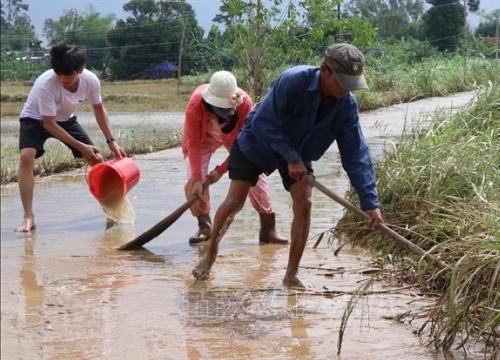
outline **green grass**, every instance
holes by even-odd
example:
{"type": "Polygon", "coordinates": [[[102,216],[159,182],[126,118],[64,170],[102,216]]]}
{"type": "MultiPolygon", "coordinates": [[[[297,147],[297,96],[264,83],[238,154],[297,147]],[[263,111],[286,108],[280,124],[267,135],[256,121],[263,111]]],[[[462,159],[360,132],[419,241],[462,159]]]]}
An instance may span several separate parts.
{"type": "MultiPolygon", "coordinates": [[[[464,68],[463,57],[456,55],[445,56],[433,53],[424,47],[420,52],[431,56],[423,59],[417,52],[411,59],[407,52],[415,47],[410,44],[404,52],[398,47],[390,47],[378,56],[371,55],[367,57],[366,76],[371,89],[355,92],[361,111],[373,109],[396,103],[410,101],[431,96],[440,96],[474,88],[489,81],[500,82],[500,62],[481,58],[472,58],[467,60],[467,71],[464,78],[464,68]]],[[[196,86],[209,81],[210,73],[194,76],[183,76],[180,84],[176,79],[160,80],[148,80],[113,82],[102,82],[103,103],[111,115],[116,111],[131,112],[177,111],[183,111],[191,93],[196,86]]],[[[31,87],[31,82],[10,82],[2,81],[1,85],[1,117],[17,117],[31,87]]],[[[133,130],[126,136],[127,140],[125,147],[130,153],[139,153],[164,149],[179,144],[180,140],[172,143],[169,138],[163,139],[160,134],[152,134],[152,139],[142,132],[142,128],[138,126],[136,135],[133,130]]],[[[55,154],[52,149],[36,165],[38,174],[49,174],[78,166],[79,162],[72,161],[70,153],[65,148],[54,145],[55,154]]],[[[2,145],[1,180],[2,184],[15,180],[18,154],[14,145],[2,145]]],[[[288,66],[284,66],[279,69],[275,69],[265,72],[266,86],[288,66]]],[[[234,70],[235,75],[238,79],[239,86],[245,89],[250,85],[242,71],[234,70]]],[[[86,102],[79,108],[80,112],[92,111],[86,102]]],[[[2,129],[2,139],[9,133],[2,129]]]]}
{"type": "Polygon", "coordinates": [[[472,90],[479,85],[484,85],[491,81],[496,83],[500,82],[500,62],[481,58],[471,58],[467,60],[467,70],[464,75],[464,60],[462,56],[455,55],[451,56],[437,56],[425,59],[418,63],[400,63],[392,64],[386,59],[371,59],[366,68],[366,77],[371,89],[357,92],[356,97],[361,110],[370,110],[395,103],[412,101],[428,97],[443,96],[462,91],[472,90]]]}
{"type": "MultiPolygon", "coordinates": [[[[199,79],[201,82],[202,77],[183,77],[182,82],[179,87],[176,79],[160,80],[147,80],[114,82],[102,81],[102,97],[103,103],[109,112],[142,112],[165,111],[183,111],[187,103],[192,92],[197,85],[193,80],[199,79]]],[[[20,111],[27,97],[33,83],[25,82],[10,82],[4,81],[0,83],[1,89],[1,117],[18,117],[20,111]]],[[[92,110],[87,101],[79,107],[79,112],[86,112],[92,110]]]]}
{"type": "MultiPolygon", "coordinates": [[[[472,338],[485,340],[492,353],[499,350],[500,290],[500,88],[497,83],[482,88],[474,102],[468,109],[449,118],[444,115],[436,115],[430,128],[407,134],[402,143],[389,150],[383,160],[377,163],[377,171],[379,195],[385,220],[389,225],[413,242],[451,265],[451,271],[440,272],[398,247],[390,240],[376,233],[369,232],[350,214],[346,214],[335,230],[336,235],[348,235],[351,242],[374,250],[383,262],[391,261],[401,268],[407,282],[418,284],[425,291],[438,291],[443,294],[427,312],[429,330],[436,346],[445,349],[468,342],[472,338]]],[[[358,201],[352,189],[348,195],[353,201],[358,201]]]]}
{"type": "MultiPolygon", "coordinates": [[[[459,55],[435,55],[417,63],[399,62],[386,57],[368,59],[365,74],[371,89],[355,92],[361,112],[401,102],[406,102],[433,96],[442,96],[461,91],[470,90],[489,81],[500,82],[500,65],[498,61],[480,58],[468,58],[467,69],[464,76],[464,58],[459,55]]],[[[118,111],[137,112],[164,111],[183,111],[191,93],[198,84],[209,82],[210,73],[196,76],[183,76],[180,85],[176,79],[110,82],[102,81],[103,103],[110,112],[118,111]]],[[[9,82],[3,81],[1,85],[1,117],[11,116],[17,117],[31,87],[30,82],[9,82]]],[[[275,77],[288,66],[265,72],[266,89],[275,77]]],[[[249,84],[242,71],[234,70],[239,86],[248,90],[249,84]]],[[[85,103],[80,107],[80,111],[91,111],[89,105],[85,103]]]]}
{"type": "MultiPolygon", "coordinates": [[[[121,147],[130,155],[135,154],[140,154],[158,151],[179,146],[181,142],[181,133],[180,129],[173,129],[158,131],[152,129],[148,131],[138,128],[121,131],[116,138],[121,147]]],[[[45,147],[46,153],[35,162],[35,174],[43,176],[58,173],[83,166],[86,163],[82,160],[74,159],[72,153],[66,146],[54,139],[49,139],[45,147]]],[[[13,181],[17,181],[17,171],[19,151],[16,144],[1,144],[1,183],[5,184],[13,181]]],[[[96,143],[99,149],[102,149],[105,158],[113,157],[107,147],[102,140],[96,143]]]]}

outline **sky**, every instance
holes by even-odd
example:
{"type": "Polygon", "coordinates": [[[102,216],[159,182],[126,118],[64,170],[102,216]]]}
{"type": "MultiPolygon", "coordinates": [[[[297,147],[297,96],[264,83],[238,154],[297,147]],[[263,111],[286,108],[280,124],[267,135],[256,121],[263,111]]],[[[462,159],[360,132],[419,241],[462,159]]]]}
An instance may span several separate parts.
{"type": "MultiPolygon", "coordinates": [[[[35,31],[40,39],[42,36],[43,22],[48,18],[57,19],[63,15],[63,10],[72,8],[82,12],[88,9],[90,4],[102,15],[114,14],[117,19],[125,19],[129,14],[123,10],[123,5],[130,1],[128,0],[24,0],[24,3],[29,5],[28,13],[35,28],[35,31]]],[[[196,14],[199,25],[204,29],[207,34],[211,26],[212,20],[218,12],[220,5],[220,0],[188,0],[187,2],[191,4],[196,14]]]]}
{"type": "MultiPolygon", "coordinates": [[[[36,32],[40,39],[42,38],[42,30],[45,19],[50,18],[57,19],[63,14],[63,10],[73,8],[82,12],[89,8],[90,4],[102,15],[114,14],[118,20],[127,18],[127,13],[123,11],[123,5],[130,0],[24,0],[24,3],[29,5],[28,13],[31,18],[33,24],[36,32]]],[[[212,20],[218,12],[221,0],[187,0],[192,6],[196,14],[199,25],[204,29],[207,34],[211,26],[212,20]]],[[[489,12],[500,7],[500,0],[480,0],[480,8],[489,12]]],[[[480,19],[472,14],[469,18],[469,23],[473,28],[477,27],[480,19]]]]}

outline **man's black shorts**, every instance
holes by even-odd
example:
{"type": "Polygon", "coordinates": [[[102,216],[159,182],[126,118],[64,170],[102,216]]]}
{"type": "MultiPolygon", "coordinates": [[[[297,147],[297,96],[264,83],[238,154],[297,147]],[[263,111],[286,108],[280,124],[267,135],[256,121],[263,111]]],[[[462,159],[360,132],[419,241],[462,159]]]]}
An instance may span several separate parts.
{"type": "MultiPolygon", "coordinates": [[[[30,118],[20,118],[20,127],[19,146],[20,150],[27,148],[32,148],[36,149],[36,158],[38,158],[44,154],[44,145],[48,138],[54,137],[43,127],[41,120],[30,118]]],[[[66,121],[57,122],[64,130],[77,140],[88,145],[93,145],[92,141],[85,131],[78,122],[76,116],[75,116],[66,121]]],[[[80,151],[67,144],[66,144],[71,150],[74,157],[79,158],[83,157],[80,151]]]]}
{"type": "MultiPolygon", "coordinates": [[[[250,182],[252,186],[255,186],[258,180],[259,175],[264,172],[254,165],[242,152],[236,140],[231,148],[228,166],[229,178],[232,180],[241,180],[250,182]]],[[[296,181],[290,177],[286,161],[283,161],[282,165],[278,169],[282,180],[283,185],[288,192],[292,184],[296,181]]],[[[309,174],[313,174],[313,169],[309,164],[305,164],[309,174]]]]}

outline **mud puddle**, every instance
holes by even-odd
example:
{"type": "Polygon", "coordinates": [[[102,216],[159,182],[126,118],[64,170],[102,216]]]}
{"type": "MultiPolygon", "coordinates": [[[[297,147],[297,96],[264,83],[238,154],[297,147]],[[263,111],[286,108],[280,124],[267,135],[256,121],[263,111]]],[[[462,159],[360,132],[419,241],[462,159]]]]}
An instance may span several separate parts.
{"type": "MultiPolygon", "coordinates": [[[[136,157],[142,173],[141,182],[128,194],[136,213],[135,225],[116,226],[108,229],[100,205],[89,195],[82,170],[38,180],[35,191],[35,210],[38,230],[30,235],[19,235],[12,231],[22,216],[16,185],[2,187],[1,220],[1,351],[4,358],[98,359],[334,359],[342,315],[350,298],[349,294],[328,297],[287,291],[281,285],[288,255],[288,247],[258,244],[258,217],[249,204],[239,213],[221,245],[220,255],[213,269],[211,279],[203,284],[195,284],[190,273],[198,260],[200,247],[189,247],[187,239],[195,230],[195,220],[187,213],[142,251],[116,252],[114,248],[134,238],[184,202],[183,190],[185,171],[180,148],[136,157]]],[[[345,331],[341,359],[453,359],[462,356],[436,353],[413,334],[414,329],[388,318],[425,303],[426,299],[410,289],[398,289],[402,285],[395,283],[376,283],[374,290],[397,289],[387,294],[375,294],[359,301],[345,331]]],[[[300,278],[314,291],[330,290],[350,292],[356,289],[371,275],[364,272],[373,268],[372,259],[358,249],[343,249],[336,258],[331,248],[324,240],[317,249],[311,249],[318,234],[330,228],[343,210],[319,192],[314,191],[311,236],[301,264],[300,278]]],[[[363,126],[377,157],[387,141],[395,141],[402,127],[402,119],[441,106],[450,109],[466,102],[472,95],[467,93],[444,99],[432,99],[362,114],[363,126]]],[[[314,168],[318,181],[342,195],[348,187],[335,144],[314,168]]],[[[280,232],[288,235],[291,219],[291,203],[277,173],[269,177],[271,194],[280,232]]],[[[211,188],[214,209],[218,206],[226,192],[228,181],[225,177],[211,188]]],[[[227,155],[220,151],[214,160],[214,165],[227,155]]]]}

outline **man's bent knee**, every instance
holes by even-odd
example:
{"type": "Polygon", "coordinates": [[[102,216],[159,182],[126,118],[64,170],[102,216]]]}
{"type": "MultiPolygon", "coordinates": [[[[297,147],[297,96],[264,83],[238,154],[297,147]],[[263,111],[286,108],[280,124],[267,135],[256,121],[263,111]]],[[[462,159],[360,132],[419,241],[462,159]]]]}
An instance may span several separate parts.
{"type": "Polygon", "coordinates": [[[312,188],[308,181],[303,180],[293,183],[289,190],[291,195],[293,199],[301,202],[310,201],[310,199],[312,195],[312,188]]]}
{"type": "Polygon", "coordinates": [[[251,183],[246,181],[238,180],[232,180],[230,186],[229,191],[226,197],[225,202],[227,203],[231,203],[232,206],[241,207],[243,206],[248,194],[251,187],[251,183]]]}
{"type": "Polygon", "coordinates": [[[24,168],[33,166],[36,156],[36,149],[30,148],[26,148],[21,150],[19,162],[20,167],[24,168]]]}
{"type": "Polygon", "coordinates": [[[225,200],[225,204],[229,210],[230,214],[234,214],[238,212],[243,208],[245,200],[245,198],[242,199],[244,200],[238,199],[227,199],[225,200]]]}

